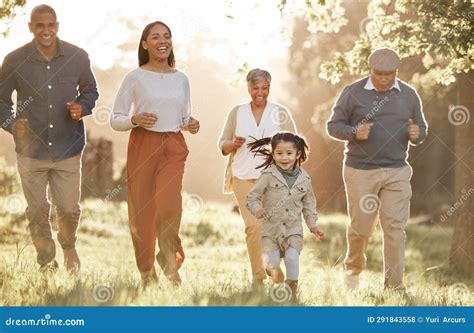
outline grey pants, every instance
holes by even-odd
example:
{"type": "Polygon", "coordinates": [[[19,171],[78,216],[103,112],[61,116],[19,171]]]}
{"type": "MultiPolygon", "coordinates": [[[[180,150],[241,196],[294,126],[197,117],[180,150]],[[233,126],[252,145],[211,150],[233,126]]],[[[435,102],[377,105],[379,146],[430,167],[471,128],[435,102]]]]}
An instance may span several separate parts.
{"type": "MultiPolygon", "coordinates": [[[[297,250],[290,246],[285,250],[284,262],[285,262],[287,276],[286,277],[287,280],[298,280],[299,272],[299,254],[297,250]]],[[[281,259],[279,250],[276,250],[265,253],[265,260],[266,268],[272,270],[278,268],[280,264],[281,259]]]]}
{"type": "Polygon", "coordinates": [[[26,213],[29,223],[29,228],[32,239],[37,252],[37,261],[40,265],[44,265],[54,260],[56,252],[50,221],[50,211],[51,203],[48,196],[48,184],[51,195],[51,199],[56,207],[58,228],[58,240],[63,249],[75,249],[76,233],[81,213],[80,203],[81,161],[81,154],[73,157],[58,161],[34,159],[20,155],[17,156],[18,168],[25,197],[28,206],[26,213]]]}

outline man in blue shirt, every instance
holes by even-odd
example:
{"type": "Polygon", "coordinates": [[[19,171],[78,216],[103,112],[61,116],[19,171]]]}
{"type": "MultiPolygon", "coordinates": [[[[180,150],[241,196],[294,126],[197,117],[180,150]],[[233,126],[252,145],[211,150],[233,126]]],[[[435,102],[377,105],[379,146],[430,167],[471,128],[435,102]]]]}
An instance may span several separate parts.
{"type": "Polygon", "coordinates": [[[415,89],[397,78],[397,71],[401,60],[395,50],[383,48],[374,51],[369,57],[370,75],[345,87],[333,107],[331,117],[327,123],[328,134],[335,139],[345,142],[345,155],[343,172],[350,222],[347,229],[347,240],[348,248],[344,262],[346,271],[346,285],[350,288],[356,288],[359,282],[359,275],[366,265],[366,252],[370,237],[379,220],[383,233],[384,287],[404,291],[403,279],[404,271],[405,227],[409,217],[410,198],[412,193],[410,182],[412,170],[407,161],[409,145],[418,145],[425,139],[427,132],[427,125],[423,115],[421,101],[415,89]]]}
{"type": "Polygon", "coordinates": [[[65,266],[71,272],[79,271],[80,261],[75,248],[76,234],[81,212],[80,205],[81,157],[85,142],[85,130],[82,118],[91,114],[98,96],[97,86],[87,53],[83,50],[58,38],[57,34],[59,25],[54,9],[47,5],[39,5],[32,10],[28,29],[34,36],[33,41],[15,50],[6,56],[0,71],[0,121],[3,129],[13,134],[17,155],[18,168],[24,193],[28,206],[26,213],[33,242],[37,251],[37,260],[43,270],[55,270],[58,266],[55,257],[56,252],[50,222],[50,201],[47,195],[49,186],[51,198],[57,209],[58,241],[63,249],[65,266]],[[14,111],[12,95],[15,90],[17,95],[16,110],[14,111]]]}

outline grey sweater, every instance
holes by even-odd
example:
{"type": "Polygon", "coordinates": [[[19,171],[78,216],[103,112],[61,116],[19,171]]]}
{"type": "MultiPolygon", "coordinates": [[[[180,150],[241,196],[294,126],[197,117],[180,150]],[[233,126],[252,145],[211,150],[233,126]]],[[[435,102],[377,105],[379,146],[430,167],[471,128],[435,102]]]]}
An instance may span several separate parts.
{"type": "Polygon", "coordinates": [[[401,167],[407,164],[406,160],[408,155],[408,119],[413,119],[414,124],[418,125],[420,129],[419,139],[410,144],[415,145],[420,144],[425,138],[427,134],[427,124],[424,118],[421,101],[415,89],[402,81],[397,79],[401,91],[394,88],[386,92],[380,92],[364,89],[369,77],[365,77],[345,87],[333,107],[331,116],[327,123],[327,132],[332,138],[346,142],[345,147],[345,164],[356,169],[368,169],[401,167]],[[367,140],[355,140],[356,126],[365,123],[374,123],[367,140]]]}

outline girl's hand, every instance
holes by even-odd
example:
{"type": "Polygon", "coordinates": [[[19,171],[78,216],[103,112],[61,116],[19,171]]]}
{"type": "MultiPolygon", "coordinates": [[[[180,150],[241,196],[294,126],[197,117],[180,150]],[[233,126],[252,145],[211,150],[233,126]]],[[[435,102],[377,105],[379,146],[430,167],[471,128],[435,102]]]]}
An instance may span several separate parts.
{"type": "Polygon", "coordinates": [[[145,113],[140,113],[132,116],[132,123],[141,127],[145,128],[149,128],[153,127],[156,122],[158,118],[157,118],[156,114],[144,112],[145,113]]]}
{"type": "Polygon", "coordinates": [[[324,240],[324,232],[318,229],[317,230],[313,232],[313,233],[319,241],[324,240]]]}

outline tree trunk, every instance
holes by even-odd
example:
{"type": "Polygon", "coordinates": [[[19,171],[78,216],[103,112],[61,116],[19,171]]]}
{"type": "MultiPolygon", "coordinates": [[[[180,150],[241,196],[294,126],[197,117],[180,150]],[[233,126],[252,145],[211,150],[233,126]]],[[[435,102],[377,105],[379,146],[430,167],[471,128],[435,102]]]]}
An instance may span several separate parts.
{"type": "Polygon", "coordinates": [[[454,224],[454,231],[451,248],[450,259],[450,265],[457,271],[470,277],[474,277],[474,186],[473,182],[474,150],[474,127],[473,125],[474,119],[468,119],[474,112],[474,101],[473,97],[474,85],[474,72],[472,69],[469,73],[458,75],[458,104],[451,112],[450,122],[455,124],[455,153],[456,157],[455,166],[455,195],[456,201],[450,209],[454,224]]]}

